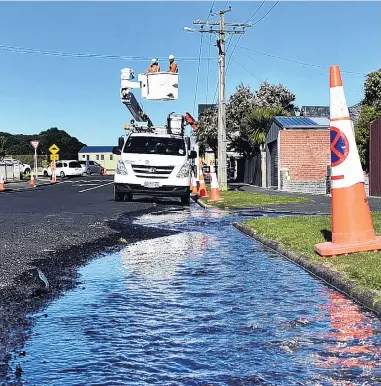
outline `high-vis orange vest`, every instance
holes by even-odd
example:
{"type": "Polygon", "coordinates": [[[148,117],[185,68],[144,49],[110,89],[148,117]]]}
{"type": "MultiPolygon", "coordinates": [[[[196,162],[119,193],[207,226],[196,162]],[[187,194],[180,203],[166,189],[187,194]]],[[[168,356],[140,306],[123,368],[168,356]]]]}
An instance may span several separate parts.
{"type": "Polygon", "coordinates": [[[160,68],[159,65],[152,65],[148,70],[148,72],[160,72],[160,68]]]}
{"type": "Polygon", "coordinates": [[[176,63],[177,62],[172,62],[171,64],[170,62],[169,71],[170,72],[177,73],[178,71],[178,67],[176,63]]]}

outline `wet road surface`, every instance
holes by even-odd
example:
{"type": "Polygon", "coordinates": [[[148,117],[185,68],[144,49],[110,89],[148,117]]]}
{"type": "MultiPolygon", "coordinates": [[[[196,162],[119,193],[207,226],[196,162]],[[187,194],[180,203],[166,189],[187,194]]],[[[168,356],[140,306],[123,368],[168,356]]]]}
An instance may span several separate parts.
{"type": "Polygon", "coordinates": [[[52,303],[39,314],[33,315],[35,327],[21,354],[14,352],[7,384],[46,385],[251,385],[381,385],[381,322],[335,291],[331,290],[299,268],[233,228],[231,224],[245,218],[214,211],[206,211],[193,204],[190,209],[169,208],[160,213],[144,215],[134,222],[136,227],[155,227],[164,231],[155,238],[129,244],[120,252],[96,259],[80,270],[80,282],[76,288],[52,303]]]}

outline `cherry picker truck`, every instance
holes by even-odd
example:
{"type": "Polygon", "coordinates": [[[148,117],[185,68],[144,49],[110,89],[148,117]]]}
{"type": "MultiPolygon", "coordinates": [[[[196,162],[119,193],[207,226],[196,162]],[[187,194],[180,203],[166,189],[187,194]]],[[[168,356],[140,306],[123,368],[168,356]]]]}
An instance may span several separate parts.
{"type": "Polygon", "coordinates": [[[133,82],[134,76],[134,70],[125,67],[121,72],[121,82],[120,95],[121,101],[129,110],[133,118],[130,125],[126,127],[126,134],[119,137],[118,146],[114,148],[114,153],[119,156],[114,177],[114,201],[132,201],[135,195],[171,197],[179,197],[183,205],[190,205],[190,189],[191,167],[197,157],[197,146],[194,135],[185,136],[185,128],[188,124],[194,126],[194,120],[189,114],[185,116],[174,113],[167,114],[167,123],[164,127],[154,125],[149,117],[141,107],[131,90],[140,88],[142,97],[147,100],[162,101],[174,100],[178,99],[178,73],[147,73],[138,75],[138,82],[133,82]]]}

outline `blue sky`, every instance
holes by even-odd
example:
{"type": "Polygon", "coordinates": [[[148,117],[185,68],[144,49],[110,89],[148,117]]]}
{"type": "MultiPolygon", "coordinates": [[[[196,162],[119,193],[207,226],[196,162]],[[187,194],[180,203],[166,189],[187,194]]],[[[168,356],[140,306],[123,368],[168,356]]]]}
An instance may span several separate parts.
{"type": "MultiPolygon", "coordinates": [[[[193,21],[197,19],[206,20],[213,1],[179,2],[156,2],[0,2],[0,45],[50,51],[143,57],[138,61],[131,61],[57,56],[11,52],[0,48],[0,131],[31,134],[56,126],[89,145],[114,145],[132,116],[119,100],[120,68],[133,67],[136,73],[145,71],[152,57],[166,58],[171,53],[178,57],[189,58],[178,62],[180,72],[178,101],[166,102],[140,101],[155,124],[164,124],[166,115],[173,111],[193,114],[194,99],[200,42],[200,34],[185,32],[183,26],[195,28],[193,21]]],[[[329,104],[328,67],[334,64],[340,65],[342,70],[366,74],[381,67],[381,2],[290,2],[280,1],[265,18],[253,27],[242,37],[233,55],[249,72],[231,59],[227,75],[227,98],[240,82],[251,85],[253,91],[261,84],[257,77],[272,83],[282,83],[295,93],[297,105],[325,105],[329,104]],[[250,50],[325,67],[304,66],[256,53],[250,50]]],[[[204,34],[200,70],[196,103],[212,103],[216,88],[218,63],[216,47],[210,45],[210,34],[204,34]]],[[[360,101],[363,95],[363,76],[355,74],[342,73],[348,105],[352,105],[360,101]]],[[[246,22],[262,2],[243,2],[231,1],[232,12],[226,14],[226,22],[246,22]]],[[[251,22],[255,22],[269,10],[275,2],[266,2],[251,22]]],[[[236,35],[228,46],[227,59],[237,40],[236,35]]],[[[222,9],[227,2],[215,1],[214,10],[222,9]]],[[[162,68],[167,67],[168,61],[163,59],[161,63],[162,68]]]]}

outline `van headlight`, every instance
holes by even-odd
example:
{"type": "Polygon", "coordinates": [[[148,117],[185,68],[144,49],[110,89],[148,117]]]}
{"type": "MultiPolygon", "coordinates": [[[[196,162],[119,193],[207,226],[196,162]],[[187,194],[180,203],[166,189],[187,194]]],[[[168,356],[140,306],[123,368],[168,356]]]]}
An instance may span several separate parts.
{"type": "Polygon", "coordinates": [[[116,170],[116,174],[127,175],[127,170],[123,161],[122,160],[118,160],[116,170]]]}
{"type": "Polygon", "coordinates": [[[190,165],[187,163],[183,165],[177,174],[177,178],[184,178],[189,176],[190,174],[190,165]]]}

